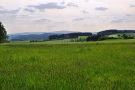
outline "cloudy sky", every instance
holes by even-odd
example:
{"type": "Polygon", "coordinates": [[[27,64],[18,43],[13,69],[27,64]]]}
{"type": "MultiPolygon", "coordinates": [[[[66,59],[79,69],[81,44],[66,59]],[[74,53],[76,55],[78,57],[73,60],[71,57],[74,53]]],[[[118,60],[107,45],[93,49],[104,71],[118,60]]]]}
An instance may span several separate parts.
{"type": "Polygon", "coordinates": [[[3,24],[7,30],[8,34],[14,33],[27,32],[42,32],[57,31],[63,30],[76,31],[91,32],[95,32],[108,29],[135,29],[135,0],[0,0],[0,20],[3,24]]]}

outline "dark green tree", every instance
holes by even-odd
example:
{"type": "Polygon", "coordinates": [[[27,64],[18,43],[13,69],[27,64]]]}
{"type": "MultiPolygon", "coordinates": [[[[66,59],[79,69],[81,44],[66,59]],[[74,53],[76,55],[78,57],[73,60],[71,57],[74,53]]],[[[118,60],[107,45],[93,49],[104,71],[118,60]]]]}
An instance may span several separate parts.
{"type": "Polygon", "coordinates": [[[0,43],[6,42],[7,38],[8,38],[6,30],[3,25],[1,21],[0,23],[0,43]]]}
{"type": "Polygon", "coordinates": [[[124,39],[128,39],[128,37],[125,33],[122,35],[124,39]]]}
{"type": "Polygon", "coordinates": [[[85,40],[90,41],[94,41],[103,40],[101,35],[94,35],[87,37],[87,39],[85,40]]]}

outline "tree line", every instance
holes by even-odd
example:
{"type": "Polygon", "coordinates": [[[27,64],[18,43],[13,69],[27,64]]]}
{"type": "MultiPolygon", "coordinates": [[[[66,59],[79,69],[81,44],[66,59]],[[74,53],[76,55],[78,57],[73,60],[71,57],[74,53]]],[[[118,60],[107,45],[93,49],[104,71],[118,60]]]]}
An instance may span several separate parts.
{"type": "Polygon", "coordinates": [[[70,39],[78,38],[78,36],[91,36],[93,34],[91,33],[86,33],[79,32],[75,33],[63,34],[57,35],[59,34],[54,35],[50,35],[49,38],[49,40],[57,40],[70,39]]]}
{"type": "Polygon", "coordinates": [[[106,30],[98,32],[97,35],[108,35],[121,33],[135,33],[135,30],[121,30],[113,29],[109,29],[111,30],[106,30]]]}

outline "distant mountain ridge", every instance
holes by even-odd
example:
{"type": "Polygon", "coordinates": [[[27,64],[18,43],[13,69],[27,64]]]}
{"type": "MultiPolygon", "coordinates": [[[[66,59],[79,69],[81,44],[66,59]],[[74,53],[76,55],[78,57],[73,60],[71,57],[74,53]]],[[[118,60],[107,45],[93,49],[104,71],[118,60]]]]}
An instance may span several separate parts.
{"type": "Polygon", "coordinates": [[[76,31],[72,31],[62,30],[61,31],[57,31],[47,32],[25,32],[19,33],[7,34],[10,35],[26,35],[35,34],[39,34],[50,33],[54,33],[63,34],[72,33],[76,31]]]}
{"type": "Polygon", "coordinates": [[[42,34],[46,32],[21,32],[23,33],[19,33],[7,34],[10,35],[24,35],[37,34],[42,34]]]}
{"type": "Polygon", "coordinates": [[[12,34],[8,34],[9,38],[8,40],[12,41],[25,40],[41,40],[48,39],[48,38],[50,35],[59,34],[57,35],[62,34],[72,33],[75,31],[71,31],[64,30],[60,31],[48,32],[28,32],[18,33],[12,34]]]}

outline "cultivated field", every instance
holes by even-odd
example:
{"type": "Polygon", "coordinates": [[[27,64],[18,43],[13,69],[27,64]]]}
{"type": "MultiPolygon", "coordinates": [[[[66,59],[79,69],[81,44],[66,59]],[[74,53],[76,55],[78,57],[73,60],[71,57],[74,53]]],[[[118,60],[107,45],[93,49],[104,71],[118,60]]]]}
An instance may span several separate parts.
{"type": "Polygon", "coordinates": [[[48,42],[40,43],[28,43],[28,42],[24,44],[20,43],[2,44],[0,46],[0,90],[135,90],[135,40],[128,41],[107,41],[91,43],[90,42],[68,43],[52,43],[48,42]]]}

